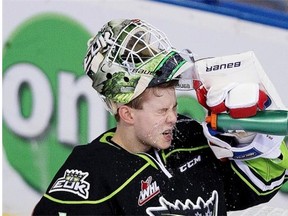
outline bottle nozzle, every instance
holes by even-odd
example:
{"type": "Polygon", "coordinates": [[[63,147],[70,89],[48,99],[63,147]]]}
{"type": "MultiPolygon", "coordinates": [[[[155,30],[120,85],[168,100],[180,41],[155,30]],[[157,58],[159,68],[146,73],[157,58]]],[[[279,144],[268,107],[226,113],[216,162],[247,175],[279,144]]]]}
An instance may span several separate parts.
{"type": "Polygon", "coordinates": [[[217,114],[211,113],[211,115],[206,117],[205,121],[211,125],[212,129],[216,130],[217,128],[217,114]]]}

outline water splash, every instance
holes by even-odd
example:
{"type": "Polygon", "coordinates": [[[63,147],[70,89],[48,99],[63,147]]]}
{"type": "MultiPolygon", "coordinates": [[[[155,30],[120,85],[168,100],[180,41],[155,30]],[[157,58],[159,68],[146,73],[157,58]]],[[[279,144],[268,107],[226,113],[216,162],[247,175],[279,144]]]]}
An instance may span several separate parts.
{"type": "MultiPolygon", "coordinates": [[[[161,138],[161,134],[163,133],[164,128],[167,123],[165,123],[166,119],[167,118],[163,117],[158,122],[154,124],[145,136],[151,145],[157,145],[157,144],[161,138]]],[[[187,138],[186,131],[182,129],[178,129],[177,125],[181,124],[181,128],[183,128],[183,124],[189,124],[192,122],[196,122],[200,123],[194,119],[188,118],[182,119],[178,119],[177,117],[177,120],[175,124],[172,129],[173,137],[173,139],[181,140],[185,140],[187,138]]],[[[145,140],[142,140],[142,143],[146,145],[145,140]]]]}

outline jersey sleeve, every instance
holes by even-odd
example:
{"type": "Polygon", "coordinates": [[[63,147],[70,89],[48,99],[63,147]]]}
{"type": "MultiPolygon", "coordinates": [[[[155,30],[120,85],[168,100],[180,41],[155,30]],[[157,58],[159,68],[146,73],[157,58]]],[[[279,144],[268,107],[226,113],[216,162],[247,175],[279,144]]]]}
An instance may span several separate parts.
{"type": "Polygon", "coordinates": [[[226,191],[231,191],[227,193],[227,198],[226,202],[229,210],[239,210],[247,208],[261,203],[268,202],[278,191],[288,178],[288,155],[287,144],[283,141],[280,147],[281,149],[281,154],[278,158],[274,159],[259,158],[251,160],[243,161],[240,160],[230,161],[230,168],[233,173],[233,177],[229,179],[224,177],[226,187],[226,191]]]}

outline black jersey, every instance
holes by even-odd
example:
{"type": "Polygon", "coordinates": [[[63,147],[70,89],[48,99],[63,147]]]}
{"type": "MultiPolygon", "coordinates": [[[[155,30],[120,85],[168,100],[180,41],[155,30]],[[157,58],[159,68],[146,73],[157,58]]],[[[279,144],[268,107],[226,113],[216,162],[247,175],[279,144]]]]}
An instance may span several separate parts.
{"type": "Polygon", "coordinates": [[[111,141],[115,129],[107,131],[89,144],[75,147],[71,154],[58,172],[44,195],[34,210],[34,215],[226,215],[227,211],[242,209],[268,201],[276,192],[277,187],[285,180],[285,169],[272,179],[266,180],[253,171],[255,175],[247,174],[243,166],[251,171],[251,164],[240,164],[232,161],[222,162],[216,158],[208,145],[200,124],[193,120],[182,117],[177,123],[172,144],[169,149],[159,151],[154,149],[146,153],[132,154],[111,141]],[[273,181],[279,181],[272,187],[263,188],[259,182],[270,186],[273,181]]]}

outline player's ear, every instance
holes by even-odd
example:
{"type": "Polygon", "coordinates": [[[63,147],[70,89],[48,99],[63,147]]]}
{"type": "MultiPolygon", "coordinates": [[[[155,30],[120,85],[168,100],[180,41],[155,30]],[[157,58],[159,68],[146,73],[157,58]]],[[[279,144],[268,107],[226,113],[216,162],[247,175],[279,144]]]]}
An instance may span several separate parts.
{"type": "Polygon", "coordinates": [[[127,123],[129,124],[133,123],[134,118],[133,120],[132,108],[126,105],[123,105],[118,108],[118,113],[121,119],[127,123]]]}

